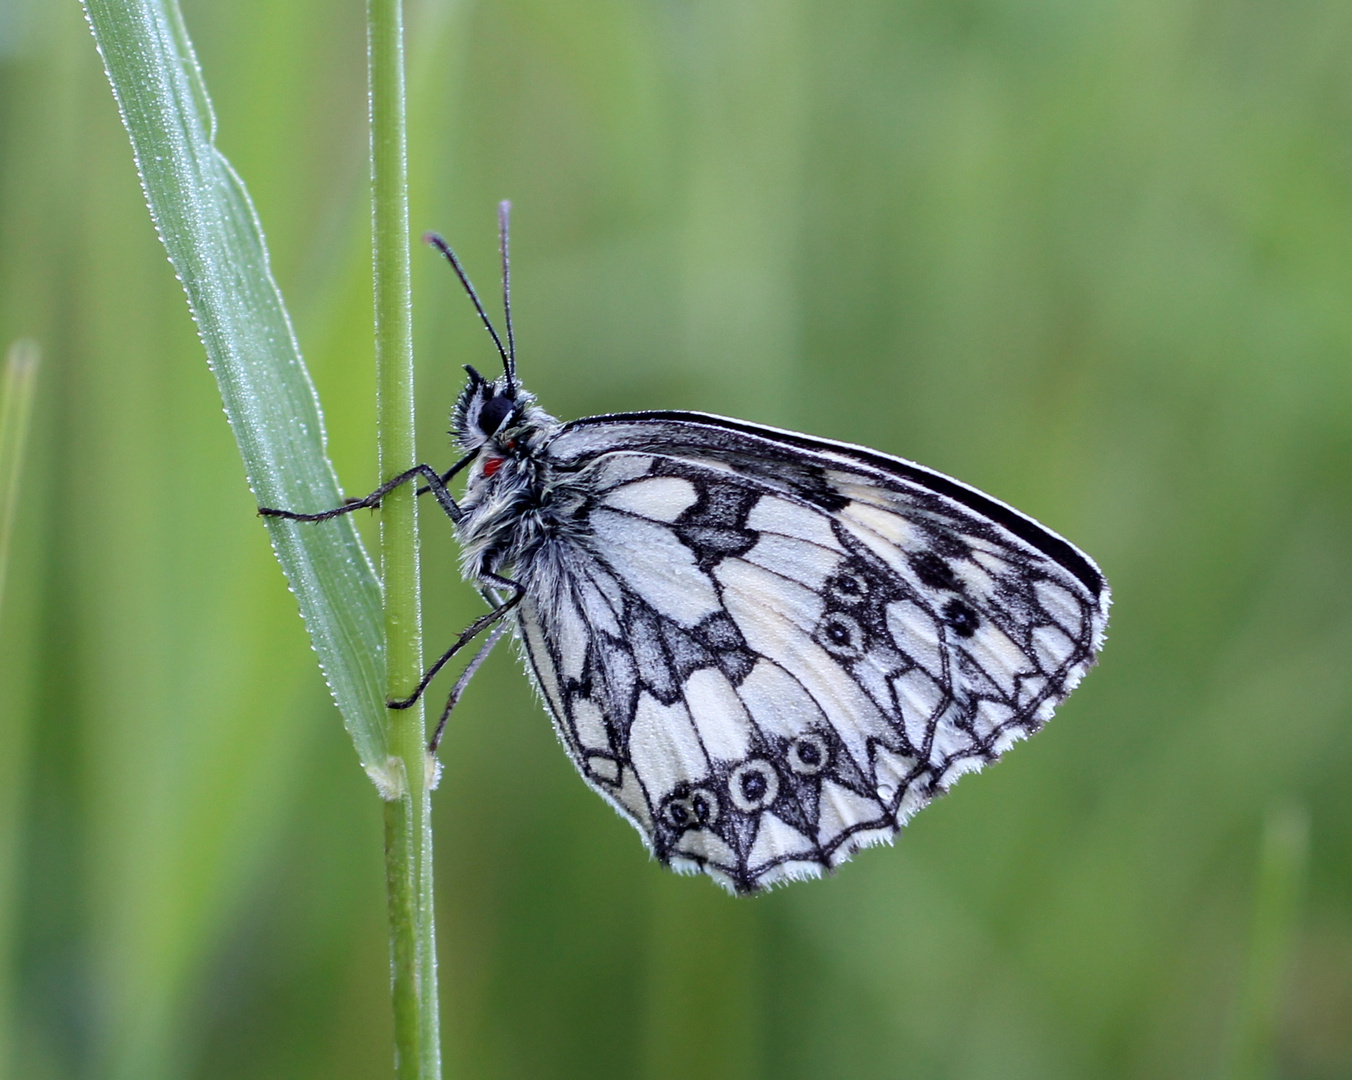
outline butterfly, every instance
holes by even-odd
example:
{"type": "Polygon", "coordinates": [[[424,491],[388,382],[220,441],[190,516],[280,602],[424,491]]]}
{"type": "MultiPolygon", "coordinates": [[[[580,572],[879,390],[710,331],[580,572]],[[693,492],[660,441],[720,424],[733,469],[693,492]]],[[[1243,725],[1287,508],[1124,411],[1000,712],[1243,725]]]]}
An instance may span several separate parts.
{"type": "Polygon", "coordinates": [[[455,683],[428,750],[434,754],[450,711],[489,652],[510,629],[568,756],[586,783],[634,825],[657,860],[679,872],[704,872],[735,894],[832,871],[860,848],[889,841],[918,809],[1043,725],[1092,665],[1103,641],[1110,594],[1096,563],[1068,541],[1006,504],[926,467],[870,449],[714,415],[673,411],[600,415],[561,424],[517,380],[510,303],[507,203],[499,210],[506,336],[503,344],[453,250],[432,233],[425,238],[449,260],[501,355],[504,375],[491,380],[471,368],[450,426],[464,455],[444,474],[420,464],[363,498],[315,515],[264,509],[263,514],[315,522],[374,505],[396,485],[421,479],[455,525],[462,548],[462,569],[491,605],[430,668],[412,695],[390,707],[410,707],[449,660],[482,634],[481,646],[455,683]],[[447,485],[463,471],[466,489],[457,501],[447,485]]]}

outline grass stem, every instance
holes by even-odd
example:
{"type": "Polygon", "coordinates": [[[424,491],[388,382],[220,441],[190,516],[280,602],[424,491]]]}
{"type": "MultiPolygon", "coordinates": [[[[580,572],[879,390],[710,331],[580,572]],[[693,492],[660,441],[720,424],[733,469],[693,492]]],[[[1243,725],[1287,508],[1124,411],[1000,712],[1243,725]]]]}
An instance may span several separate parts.
{"type": "MultiPolygon", "coordinates": [[[[416,464],[411,304],[405,76],[402,0],[367,0],[375,322],[380,476],[385,480],[416,464]]],[[[386,858],[397,1072],[401,1080],[439,1080],[440,1064],[432,878],[432,840],[423,707],[420,703],[411,709],[387,712],[387,743],[405,784],[385,808],[386,858]]],[[[415,486],[407,484],[384,499],[381,516],[381,562],[384,596],[388,697],[407,697],[422,675],[421,628],[415,486]]]]}

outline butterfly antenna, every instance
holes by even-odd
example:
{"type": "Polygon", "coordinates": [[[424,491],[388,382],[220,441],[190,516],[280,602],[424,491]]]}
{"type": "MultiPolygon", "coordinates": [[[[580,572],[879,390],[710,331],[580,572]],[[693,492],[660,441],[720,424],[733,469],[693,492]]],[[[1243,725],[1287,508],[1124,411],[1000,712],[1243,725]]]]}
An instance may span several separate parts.
{"type": "Polygon", "coordinates": [[[510,200],[503,200],[499,205],[499,220],[502,273],[503,300],[507,338],[507,354],[505,358],[505,371],[508,393],[514,391],[516,383],[514,334],[510,301],[509,219],[511,207],[510,200]]]}
{"type": "Polygon", "coordinates": [[[441,236],[433,232],[424,234],[424,242],[436,248],[450,263],[470,298],[484,325],[491,336],[502,358],[508,373],[508,383],[510,388],[514,383],[513,365],[503,344],[485,311],[479,298],[467,275],[453,251],[441,236]]]}

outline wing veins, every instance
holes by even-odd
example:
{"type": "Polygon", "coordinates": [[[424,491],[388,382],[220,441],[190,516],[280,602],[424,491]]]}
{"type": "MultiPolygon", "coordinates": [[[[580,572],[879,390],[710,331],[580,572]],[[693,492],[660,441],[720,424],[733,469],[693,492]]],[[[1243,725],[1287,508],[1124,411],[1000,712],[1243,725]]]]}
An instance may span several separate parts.
{"type": "Polygon", "coordinates": [[[666,422],[716,428],[734,432],[770,443],[835,457],[908,482],[953,501],[994,522],[1073,574],[1101,602],[1106,584],[1098,568],[1070,542],[1014,508],[962,482],[908,460],[879,453],[868,448],[708,414],[673,410],[602,415],[571,421],[562,428],[560,434],[597,424],[659,424],[666,422]]]}

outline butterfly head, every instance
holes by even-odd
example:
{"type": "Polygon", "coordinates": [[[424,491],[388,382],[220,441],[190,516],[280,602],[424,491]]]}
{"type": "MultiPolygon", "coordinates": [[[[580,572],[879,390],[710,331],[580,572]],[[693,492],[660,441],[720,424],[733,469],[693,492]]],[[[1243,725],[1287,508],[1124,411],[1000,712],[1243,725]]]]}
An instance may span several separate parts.
{"type": "Polygon", "coordinates": [[[470,377],[453,410],[451,420],[451,433],[466,452],[474,452],[482,447],[490,440],[509,429],[532,402],[532,396],[523,392],[520,387],[508,383],[505,377],[494,380],[487,379],[472,367],[465,366],[470,377]]]}
{"type": "Polygon", "coordinates": [[[535,397],[505,375],[494,380],[488,379],[467,364],[469,379],[452,412],[450,433],[465,452],[507,457],[529,454],[542,436],[558,424],[535,404],[535,397]]]}

